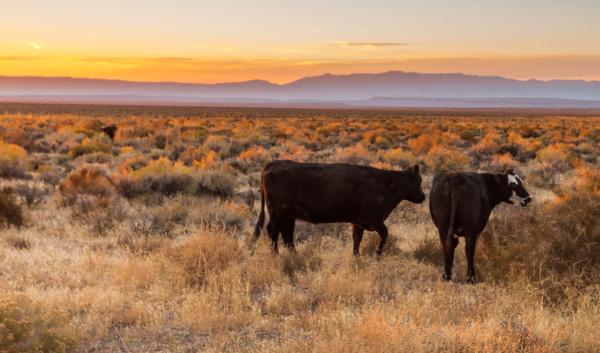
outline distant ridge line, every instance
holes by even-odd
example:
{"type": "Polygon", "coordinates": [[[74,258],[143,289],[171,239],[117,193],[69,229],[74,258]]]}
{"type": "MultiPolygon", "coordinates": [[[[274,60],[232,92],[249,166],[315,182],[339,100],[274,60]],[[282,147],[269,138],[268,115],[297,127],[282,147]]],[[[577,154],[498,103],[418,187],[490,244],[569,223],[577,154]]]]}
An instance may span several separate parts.
{"type": "Polygon", "coordinates": [[[437,106],[447,103],[449,107],[508,106],[531,106],[600,107],[600,81],[568,80],[518,80],[495,76],[468,75],[461,73],[423,73],[396,71],[375,74],[359,73],[342,75],[326,74],[301,78],[285,84],[278,84],[263,80],[217,83],[149,82],[86,78],[19,76],[0,76],[0,101],[34,101],[74,103],[80,102],[154,104],[199,104],[240,103],[293,105],[302,104],[326,104],[356,106],[382,105],[387,106],[437,106]]]}

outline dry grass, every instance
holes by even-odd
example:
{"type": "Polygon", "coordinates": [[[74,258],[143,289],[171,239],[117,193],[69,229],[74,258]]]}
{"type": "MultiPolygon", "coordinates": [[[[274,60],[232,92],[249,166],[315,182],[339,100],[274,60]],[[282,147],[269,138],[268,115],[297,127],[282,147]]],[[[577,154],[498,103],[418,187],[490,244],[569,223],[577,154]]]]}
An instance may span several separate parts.
{"type": "Polygon", "coordinates": [[[355,112],[347,119],[325,119],[320,112],[206,111],[202,119],[187,117],[185,111],[166,111],[167,117],[99,110],[98,119],[92,113],[0,115],[6,146],[20,157],[12,159],[32,180],[25,183],[3,175],[0,186],[13,186],[12,203],[22,209],[25,226],[0,228],[0,351],[159,352],[590,352],[599,351],[600,294],[598,148],[599,118],[486,118],[470,117],[420,118],[355,112]],[[259,168],[266,159],[280,157],[308,161],[345,161],[398,168],[418,162],[425,166],[424,189],[428,191],[434,171],[446,169],[500,169],[510,165],[525,174],[536,203],[527,208],[499,206],[481,240],[475,259],[483,282],[474,286],[465,284],[462,243],[457,251],[455,282],[442,282],[438,238],[425,205],[401,204],[388,220],[391,237],[382,257],[373,256],[379,236],[367,232],[360,257],[352,257],[350,226],[297,224],[297,252],[272,256],[266,235],[255,245],[248,243],[257,215],[257,203],[250,200],[258,188],[259,168]],[[120,127],[114,143],[107,140],[96,128],[113,123],[120,127]],[[26,127],[46,137],[35,143],[23,133],[26,127]]]}

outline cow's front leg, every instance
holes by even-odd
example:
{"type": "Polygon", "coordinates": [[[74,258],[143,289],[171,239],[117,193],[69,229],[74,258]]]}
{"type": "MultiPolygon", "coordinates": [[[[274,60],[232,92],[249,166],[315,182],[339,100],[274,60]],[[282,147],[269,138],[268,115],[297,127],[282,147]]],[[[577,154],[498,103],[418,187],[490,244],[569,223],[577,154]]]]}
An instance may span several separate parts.
{"type": "Polygon", "coordinates": [[[468,265],[467,272],[467,281],[472,284],[476,283],[477,281],[474,265],[474,258],[476,243],[476,235],[467,234],[466,239],[466,244],[465,248],[468,265]]]}
{"type": "Polygon", "coordinates": [[[384,223],[381,223],[377,228],[376,230],[380,237],[381,238],[379,246],[377,251],[377,255],[381,255],[387,239],[388,237],[388,230],[384,223]]]}
{"type": "Polygon", "coordinates": [[[363,237],[364,232],[364,228],[356,224],[353,224],[353,235],[352,233],[353,241],[353,253],[356,257],[357,256],[359,255],[360,245],[361,242],[363,237]]]}

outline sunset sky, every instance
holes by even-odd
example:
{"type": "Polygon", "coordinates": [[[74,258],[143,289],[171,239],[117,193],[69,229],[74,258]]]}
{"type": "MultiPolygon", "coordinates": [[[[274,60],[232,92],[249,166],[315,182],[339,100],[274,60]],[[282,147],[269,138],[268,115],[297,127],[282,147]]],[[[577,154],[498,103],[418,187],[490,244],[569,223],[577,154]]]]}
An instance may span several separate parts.
{"type": "Polygon", "coordinates": [[[0,75],[17,76],[66,76],[151,81],[222,82],[262,79],[283,84],[303,76],[327,73],[380,72],[395,70],[427,72],[461,72],[473,74],[490,74],[522,79],[534,78],[549,79],[555,78],[600,80],[600,0],[547,1],[537,0],[478,1],[474,0],[437,1],[425,0],[417,1],[267,0],[173,1],[135,0],[72,1],[68,0],[42,1],[23,0],[17,1],[0,0],[0,75]]]}

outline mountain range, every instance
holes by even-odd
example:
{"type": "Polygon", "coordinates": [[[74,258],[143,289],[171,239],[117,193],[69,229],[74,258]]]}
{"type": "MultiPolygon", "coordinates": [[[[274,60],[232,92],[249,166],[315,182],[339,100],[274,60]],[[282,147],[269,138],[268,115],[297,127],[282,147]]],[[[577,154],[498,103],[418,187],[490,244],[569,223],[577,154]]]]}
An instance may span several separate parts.
{"type": "Polygon", "coordinates": [[[0,76],[0,101],[12,102],[93,103],[120,104],[199,105],[303,107],[308,106],[355,107],[482,107],[585,108],[600,109],[600,81],[564,80],[517,80],[494,76],[480,76],[457,73],[421,73],[393,71],[376,74],[323,75],[303,78],[286,84],[277,84],[261,80],[227,83],[208,84],[165,82],[139,82],[112,80],[55,77],[20,77],[0,76]]]}

